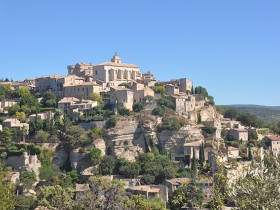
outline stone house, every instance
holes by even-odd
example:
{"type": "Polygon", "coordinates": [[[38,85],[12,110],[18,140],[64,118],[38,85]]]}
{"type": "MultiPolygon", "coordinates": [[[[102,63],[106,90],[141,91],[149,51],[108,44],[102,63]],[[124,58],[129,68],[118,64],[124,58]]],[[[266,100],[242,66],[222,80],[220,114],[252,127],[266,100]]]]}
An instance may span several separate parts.
{"type": "Polygon", "coordinates": [[[276,155],[280,154],[280,136],[278,135],[268,135],[266,136],[265,136],[263,140],[268,146],[270,151],[272,151],[274,155],[276,155]]]}
{"type": "Polygon", "coordinates": [[[195,97],[192,95],[180,94],[182,95],[175,95],[171,96],[171,97],[175,104],[175,109],[177,114],[182,115],[188,115],[188,113],[195,110],[195,97]]]}
{"type": "Polygon", "coordinates": [[[122,86],[117,86],[119,87],[111,87],[110,90],[109,95],[110,93],[110,104],[114,105],[117,108],[126,108],[130,110],[132,110],[134,99],[134,94],[133,90],[126,88],[122,86]]]}
{"type": "Polygon", "coordinates": [[[89,99],[91,94],[94,93],[98,93],[99,95],[102,90],[102,87],[94,82],[87,82],[80,84],[76,84],[64,85],[64,97],[74,97],[80,99],[89,99]]]}
{"type": "MultiPolygon", "coordinates": [[[[37,119],[41,120],[52,119],[54,117],[54,113],[50,111],[51,112],[47,112],[39,113],[37,115],[37,119]]],[[[32,121],[36,120],[36,114],[33,114],[29,116],[29,119],[32,121]]]]}
{"type": "Polygon", "coordinates": [[[139,194],[145,196],[145,198],[149,199],[153,199],[158,197],[159,198],[163,200],[164,202],[168,202],[168,188],[164,185],[141,185],[139,186],[132,187],[125,189],[129,192],[133,194],[139,194]]]}
{"type": "Polygon", "coordinates": [[[48,90],[56,91],[58,86],[58,79],[64,78],[63,77],[63,76],[56,74],[53,75],[40,77],[35,79],[35,87],[38,92],[43,93],[48,90]]]}
{"type": "Polygon", "coordinates": [[[107,62],[97,65],[93,66],[93,81],[105,83],[107,87],[116,87],[122,83],[126,82],[126,83],[134,81],[141,80],[142,79],[142,75],[140,71],[139,67],[133,64],[128,64],[122,63],[121,59],[116,53],[111,60],[111,62],[107,62]]]}
{"type": "Polygon", "coordinates": [[[8,111],[4,109],[7,109],[9,107],[13,106],[13,105],[17,104],[17,102],[13,100],[3,100],[1,101],[0,102],[0,113],[4,113],[7,114],[8,112],[8,111]]]}
{"type": "Polygon", "coordinates": [[[72,105],[80,101],[78,98],[72,97],[65,97],[59,101],[58,104],[58,109],[62,110],[64,114],[70,114],[71,109],[71,105],[72,105]]]}
{"type": "Polygon", "coordinates": [[[230,158],[235,159],[239,157],[239,149],[234,147],[229,146],[227,149],[227,154],[229,159],[230,158]]]}
{"type": "Polygon", "coordinates": [[[155,86],[156,80],[153,74],[149,71],[147,73],[143,73],[142,76],[142,81],[146,87],[147,86],[150,87],[155,86]]]}
{"type": "Polygon", "coordinates": [[[200,158],[199,151],[201,144],[202,146],[203,141],[201,140],[202,141],[198,141],[188,142],[184,144],[184,155],[190,155],[191,160],[192,159],[194,154],[193,154],[195,150],[195,158],[198,159],[200,158]]]}
{"type": "Polygon", "coordinates": [[[81,62],[82,63],[78,63],[75,65],[71,65],[67,66],[68,71],[68,75],[75,75],[79,77],[81,77],[85,79],[88,76],[92,77],[93,71],[93,67],[94,65],[90,63],[89,64],[81,62]]]}
{"type": "Polygon", "coordinates": [[[166,91],[166,95],[175,95],[179,94],[179,87],[172,84],[167,84],[165,85],[166,91]]]}
{"type": "Polygon", "coordinates": [[[175,178],[173,179],[166,179],[163,184],[166,186],[167,186],[168,190],[169,194],[170,193],[176,190],[176,189],[184,184],[186,184],[190,182],[192,180],[188,178],[175,178]]]}
{"type": "Polygon", "coordinates": [[[232,128],[234,129],[230,129],[228,132],[228,138],[233,140],[237,140],[248,141],[248,130],[244,129],[238,129],[232,128]]]}
{"type": "Polygon", "coordinates": [[[2,124],[3,128],[8,128],[12,129],[16,131],[21,131],[23,129],[27,129],[25,130],[26,132],[26,136],[29,132],[29,124],[27,123],[21,123],[18,119],[14,118],[9,118],[5,120],[4,120],[2,124]]]}
{"type": "Polygon", "coordinates": [[[134,92],[134,102],[144,102],[144,98],[149,95],[150,96],[154,97],[154,92],[151,88],[146,86],[145,88],[144,84],[136,83],[134,82],[131,88],[134,92]]]}

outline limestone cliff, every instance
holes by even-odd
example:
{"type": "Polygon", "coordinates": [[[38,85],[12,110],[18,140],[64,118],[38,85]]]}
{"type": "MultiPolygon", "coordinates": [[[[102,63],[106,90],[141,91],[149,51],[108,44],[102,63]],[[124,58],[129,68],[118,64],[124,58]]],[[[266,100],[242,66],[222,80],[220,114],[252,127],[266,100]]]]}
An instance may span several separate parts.
{"type": "Polygon", "coordinates": [[[171,158],[171,159],[175,160],[175,157],[184,157],[184,144],[186,143],[193,142],[197,142],[205,139],[201,133],[201,129],[195,126],[192,126],[188,125],[183,127],[179,130],[178,131],[164,130],[158,133],[158,138],[161,149],[166,152],[170,154],[171,158]]]}
{"type": "Polygon", "coordinates": [[[137,119],[129,118],[122,118],[122,119],[118,121],[116,127],[108,130],[105,133],[105,137],[104,137],[106,145],[107,151],[109,153],[115,156],[120,157],[126,158],[128,160],[133,161],[140,151],[140,153],[147,151],[146,150],[145,138],[138,120],[137,119]]]}

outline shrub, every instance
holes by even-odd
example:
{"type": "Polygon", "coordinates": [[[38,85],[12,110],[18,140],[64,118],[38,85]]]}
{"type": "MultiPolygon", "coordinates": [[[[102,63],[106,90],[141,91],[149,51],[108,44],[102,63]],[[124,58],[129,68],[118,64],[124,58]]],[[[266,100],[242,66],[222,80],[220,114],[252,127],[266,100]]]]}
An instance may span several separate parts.
{"type": "Polygon", "coordinates": [[[144,107],[143,103],[139,102],[135,102],[137,103],[133,104],[133,111],[135,112],[139,112],[143,110],[144,108],[144,107]]]}
{"type": "Polygon", "coordinates": [[[111,117],[106,121],[105,126],[107,128],[111,128],[115,127],[117,122],[117,118],[114,116],[111,117]]]}
{"type": "Polygon", "coordinates": [[[118,113],[122,116],[130,116],[130,114],[131,114],[129,109],[125,108],[122,108],[118,110],[118,113]]]}

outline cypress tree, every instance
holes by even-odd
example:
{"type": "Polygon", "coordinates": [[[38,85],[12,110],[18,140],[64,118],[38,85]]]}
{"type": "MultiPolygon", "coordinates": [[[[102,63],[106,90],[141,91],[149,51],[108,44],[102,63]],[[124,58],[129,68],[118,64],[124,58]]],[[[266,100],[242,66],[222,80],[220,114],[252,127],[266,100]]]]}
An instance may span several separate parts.
{"type": "Polygon", "coordinates": [[[204,143],[202,143],[202,160],[204,164],[205,160],[205,149],[204,151],[205,147],[204,149],[204,143]]]}
{"type": "Polygon", "coordinates": [[[197,175],[197,166],[196,153],[194,147],[193,149],[193,155],[191,168],[193,173],[193,178],[196,179],[197,175]]]}
{"type": "Polygon", "coordinates": [[[248,153],[249,153],[248,155],[248,159],[251,160],[253,159],[251,148],[250,146],[249,149],[248,153]]]}
{"type": "Polygon", "coordinates": [[[203,156],[202,151],[203,153],[202,149],[202,145],[200,145],[199,148],[199,164],[202,165],[203,165],[203,156]]]}

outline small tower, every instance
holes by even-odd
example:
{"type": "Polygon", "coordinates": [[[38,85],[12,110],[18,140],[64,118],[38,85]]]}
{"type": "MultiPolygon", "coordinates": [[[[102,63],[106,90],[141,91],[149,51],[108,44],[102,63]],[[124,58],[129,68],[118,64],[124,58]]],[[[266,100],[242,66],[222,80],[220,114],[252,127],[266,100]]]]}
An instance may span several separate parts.
{"type": "Polygon", "coordinates": [[[121,59],[117,54],[116,52],[115,54],[111,60],[111,62],[116,63],[122,63],[121,60],[121,59]]]}

